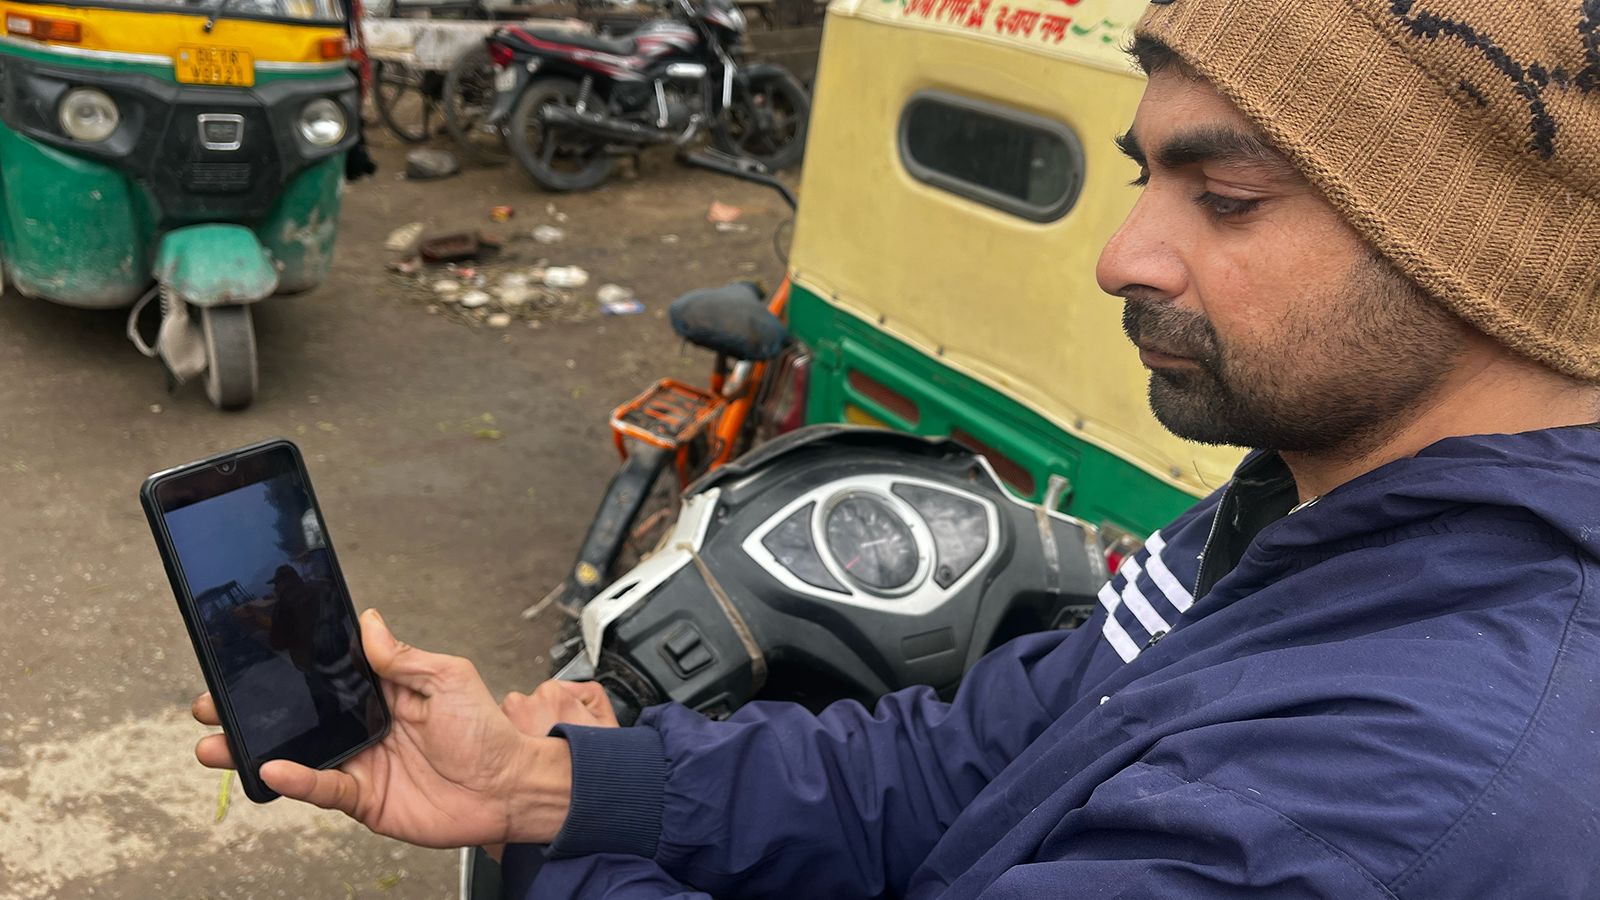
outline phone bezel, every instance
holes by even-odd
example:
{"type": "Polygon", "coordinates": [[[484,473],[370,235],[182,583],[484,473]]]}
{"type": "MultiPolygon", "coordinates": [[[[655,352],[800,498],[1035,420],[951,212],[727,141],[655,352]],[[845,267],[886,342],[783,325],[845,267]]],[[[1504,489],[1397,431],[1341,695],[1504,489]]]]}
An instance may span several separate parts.
{"type": "MultiPolygon", "coordinates": [[[[223,476],[239,472],[239,462],[247,457],[276,452],[286,452],[307,494],[309,502],[322,526],[332,579],[342,595],[350,621],[359,627],[356,611],[301,451],[291,440],[275,438],[225,452],[150,475],[141,486],[140,497],[171,586],[205,680],[214,702],[246,796],[258,803],[266,803],[279,796],[260,779],[259,768],[268,759],[256,759],[246,752],[231,701],[223,687],[220,667],[204,634],[196,605],[166,527],[164,509],[158,492],[169,484],[224,465],[232,466],[232,472],[220,472],[223,476]]],[[[380,681],[358,643],[358,660],[371,683],[382,713],[381,727],[370,737],[314,766],[323,769],[336,767],[383,740],[392,726],[392,715],[382,692],[380,681]]],[[[206,496],[219,496],[225,489],[206,496]]]]}

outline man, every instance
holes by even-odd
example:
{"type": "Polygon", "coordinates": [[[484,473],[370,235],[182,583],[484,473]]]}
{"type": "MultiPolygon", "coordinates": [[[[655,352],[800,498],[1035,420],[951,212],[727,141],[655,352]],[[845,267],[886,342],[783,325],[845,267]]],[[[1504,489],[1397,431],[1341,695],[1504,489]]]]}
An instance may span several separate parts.
{"type": "MultiPolygon", "coordinates": [[[[285,795],[344,810],[379,832],[438,847],[504,841],[556,844],[536,896],[1029,898],[1036,897],[1591,897],[1600,895],[1600,511],[1600,252],[1600,3],[1590,0],[1495,5],[1464,0],[1156,0],[1139,25],[1136,52],[1151,80],[1123,149],[1141,166],[1142,197],[1100,259],[1100,284],[1125,301],[1125,325],[1151,372],[1150,402],[1168,428],[1194,439],[1258,447],[1227,486],[1160,531],[1102,592],[1103,609],[1080,630],[1024,636],[981,661],[950,705],[919,689],[886,696],[874,714],[845,703],[816,717],[793,705],[756,705],[719,724],[671,704],[645,712],[638,727],[609,729],[604,703],[583,686],[550,686],[499,711],[466,662],[398,645],[373,614],[364,619],[369,658],[387,680],[407,742],[392,741],[337,773],[270,762],[262,776],[285,795]]],[[[209,765],[228,764],[220,737],[206,738],[196,752],[209,765]]]]}

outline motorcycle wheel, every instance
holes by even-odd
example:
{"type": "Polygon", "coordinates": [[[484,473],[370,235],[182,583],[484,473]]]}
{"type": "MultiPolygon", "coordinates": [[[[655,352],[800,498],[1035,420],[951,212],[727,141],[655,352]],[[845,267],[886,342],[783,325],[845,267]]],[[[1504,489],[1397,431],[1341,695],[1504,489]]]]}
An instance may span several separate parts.
{"type": "Polygon", "coordinates": [[[537,78],[528,85],[514,107],[508,129],[508,140],[512,151],[523,168],[536,183],[548,190],[559,192],[585,191],[597,187],[607,179],[614,164],[613,158],[607,155],[602,142],[589,137],[548,129],[540,119],[539,111],[549,104],[574,106],[580,90],[578,84],[568,79],[552,78],[537,78]]]}
{"type": "Polygon", "coordinates": [[[482,164],[501,164],[510,157],[503,131],[485,121],[495,101],[494,68],[486,46],[480,44],[468,50],[452,66],[444,79],[442,107],[446,128],[467,157],[482,164]]]}
{"type": "Polygon", "coordinates": [[[716,147],[726,152],[755,160],[774,173],[798,164],[803,155],[809,115],[809,97],[800,82],[788,71],[773,66],[750,71],[747,91],[741,91],[734,96],[732,105],[721,118],[713,132],[716,147]]]}

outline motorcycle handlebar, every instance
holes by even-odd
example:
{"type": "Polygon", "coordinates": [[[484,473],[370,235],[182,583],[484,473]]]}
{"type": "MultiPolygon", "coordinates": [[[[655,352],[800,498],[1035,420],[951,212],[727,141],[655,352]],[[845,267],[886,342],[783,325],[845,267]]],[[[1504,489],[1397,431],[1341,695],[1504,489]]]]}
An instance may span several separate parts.
{"type": "Polygon", "coordinates": [[[763,185],[777,192],[792,210],[797,210],[798,199],[790,188],[775,177],[759,162],[707,148],[694,151],[684,156],[684,161],[692,165],[752,183],[763,185]]]}

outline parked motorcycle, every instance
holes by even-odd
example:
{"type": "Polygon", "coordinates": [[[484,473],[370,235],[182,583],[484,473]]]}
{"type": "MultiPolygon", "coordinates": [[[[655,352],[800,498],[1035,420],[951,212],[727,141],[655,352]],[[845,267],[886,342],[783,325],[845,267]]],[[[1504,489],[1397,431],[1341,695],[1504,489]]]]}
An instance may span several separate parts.
{"type": "Polygon", "coordinates": [[[671,0],[672,18],[646,23],[619,37],[593,36],[550,29],[506,26],[486,39],[495,74],[496,100],[488,122],[504,129],[513,154],[535,182],[554,192],[594,189],[607,179],[618,156],[635,154],[650,145],[686,145],[708,133],[718,149],[753,159],[774,172],[796,164],[803,152],[810,98],[801,82],[781,65],[744,63],[741,47],[748,23],[733,0],[704,0],[699,8],[688,0],[671,0]]]}

